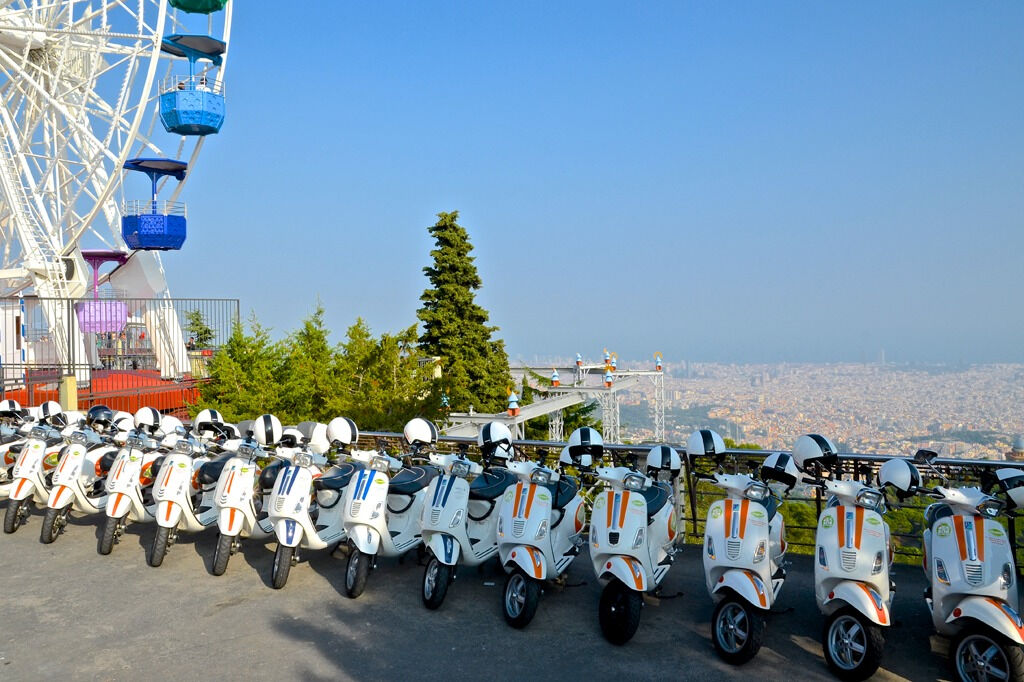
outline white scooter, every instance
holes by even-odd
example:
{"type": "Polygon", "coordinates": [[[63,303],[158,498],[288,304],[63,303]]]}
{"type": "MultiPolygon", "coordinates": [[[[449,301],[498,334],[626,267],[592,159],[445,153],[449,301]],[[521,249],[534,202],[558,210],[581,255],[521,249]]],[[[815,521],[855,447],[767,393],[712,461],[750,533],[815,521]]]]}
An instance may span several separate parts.
{"type": "MultiPolygon", "coordinates": [[[[784,583],[786,574],[782,565],[785,553],[784,520],[777,510],[778,503],[768,485],[747,474],[718,472],[711,474],[695,474],[695,478],[706,480],[725,491],[727,497],[710,504],[705,527],[703,561],[707,590],[716,603],[712,618],[712,641],[720,658],[731,664],[742,664],[754,657],[760,649],[766,625],[766,617],[775,602],[784,583]]],[[[767,458],[760,472],[763,480],[776,480],[776,454],[767,458]]],[[[725,452],[724,444],[711,450],[720,466],[725,452]]],[[[687,445],[688,456],[701,452],[687,445]]],[[[787,485],[796,484],[795,479],[783,481],[787,485]]],[[[791,470],[797,471],[790,458],[791,470]]]]}
{"type": "MultiPolygon", "coordinates": [[[[19,452],[12,471],[13,477],[10,495],[4,519],[4,532],[9,534],[15,532],[27,519],[34,504],[45,507],[49,496],[52,480],[52,473],[58,464],[60,453],[66,442],[61,429],[67,428],[67,415],[58,412],[42,419],[32,427],[30,435],[19,452]]],[[[79,414],[69,416],[80,418],[79,414]]]]}
{"type": "Polygon", "coordinates": [[[24,444],[31,432],[34,421],[28,409],[23,409],[16,401],[8,399],[0,402],[0,500],[8,499],[13,481],[13,468],[24,444]]]}
{"type": "Polygon", "coordinates": [[[377,556],[396,557],[422,546],[420,519],[428,485],[440,472],[436,467],[412,465],[421,450],[435,446],[438,433],[436,426],[424,419],[415,418],[404,427],[405,440],[410,448],[407,465],[385,453],[382,448],[378,451],[353,451],[352,458],[360,466],[345,492],[343,500],[343,522],[350,544],[345,574],[346,595],[355,599],[364,591],[370,568],[375,566],[377,556]],[[390,472],[398,472],[392,480],[390,472]]]}
{"type": "MultiPolygon", "coordinates": [[[[920,491],[938,501],[925,509],[924,568],[929,581],[925,597],[937,633],[952,639],[949,651],[954,669],[962,680],[1024,680],[1024,622],[1019,611],[1015,561],[1006,530],[996,519],[1005,511],[1004,502],[975,487],[948,487],[944,485],[920,491]]],[[[1001,469],[996,472],[1000,484],[1016,508],[1024,501],[1024,473],[1015,469],[1001,469]]],[[[936,473],[933,464],[937,456],[933,451],[919,450],[914,463],[926,465],[936,473]]]]}
{"type": "Polygon", "coordinates": [[[166,435],[161,431],[161,417],[155,409],[146,407],[139,410],[134,419],[136,428],[131,431],[112,465],[107,478],[106,489],[108,496],[105,511],[106,517],[98,544],[98,552],[102,555],[109,555],[114,545],[119,542],[130,522],[154,522],[155,504],[152,497],[153,467],[160,467],[160,461],[181,435],[172,432],[166,435]]]}
{"type": "MultiPolygon", "coordinates": [[[[315,550],[334,549],[347,540],[346,528],[342,518],[342,499],[357,467],[346,462],[330,467],[326,457],[327,441],[322,434],[314,435],[313,429],[326,428],[323,424],[302,423],[300,427],[311,424],[311,429],[305,429],[296,451],[290,456],[290,464],[280,470],[275,486],[267,502],[268,518],[278,541],[272,571],[272,586],[278,590],[285,586],[292,566],[298,562],[298,549],[315,550]]],[[[282,443],[285,448],[295,447],[290,444],[282,443]]]]}
{"type": "Polygon", "coordinates": [[[629,460],[630,466],[599,467],[596,471],[597,479],[607,484],[607,491],[598,494],[593,505],[590,522],[590,554],[595,574],[604,586],[599,605],[599,622],[605,638],[619,646],[630,640],[638,629],[644,594],[658,590],[678,552],[676,545],[676,515],[672,485],[681,468],[678,452],[666,445],[653,447],[646,456],[645,470],[656,477],[664,476],[667,480],[661,481],[637,470],[635,457],[629,460]]]}
{"type": "Polygon", "coordinates": [[[586,522],[586,509],[576,480],[564,473],[564,467],[588,468],[593,458],[589,453],[570,453],[567,446],[560,456],[560,471],[545,466],[542,462],[524,461],[510,462],[508,467],[520,481],[506,490],[500,507],[497,532],[500,561],[507,574],[502,601],[505,620],[512,627],[525,628],[535,615],[544,581],[552,581],[564,585],[564,575],[584,542],[582,535],[586,522]]]}
{"type": "MultiPolygon", "coordinates": [[[[69,445],[64,449],[58,465],[52,476],[52,487],[47,502],[47,508],[40,534],[42,544],[50,544],[65,531],[71,511],[87,515],[97,514],[104,511],[108,495],[106,491],[106,476],[121,446],[117,441],[117,434],[100,434],[90,428],[84,428],[71,433],[69,445]]],[[[127,434],[121,434],[120,442],[124,442],[127,434]]]]}
{"type": "Polygon", "coordinates": [[[429,555],[424,573],[421,595],[427,609],[438,609],[444,600],[458,565],[477,566],[497,555],[496,527],[498,515],[494,512],[497,499],[518,479],[507,469],[491,466],[493,457],[506,458],[508,449],[491,447],[490,454],[484,453],[484,466],[467,458],[468,446],[463,446],[458,453],[444,454],[430,453],[430,461],[441,470],[442,474],[432,480],[426,492],[426,502],[422,508],[421,524],[423,541],[429,555]],[[475,476],[470,483],[468,476],[475,476]]]}
{"type": "Polygon", "coordinates": [[[179,531],[199,533],[217,522],[218,512],[214,505],[216,479],[200,478],[200,468],[211,462],[206,445],[189,436],[183,436],[175,442],[171,453],[153,465],[154,484],[152,494],[155,508],[154,515],[157,526],[148,558],[149,566],[159,567],[170,548],[176,542],[179,531]]]}

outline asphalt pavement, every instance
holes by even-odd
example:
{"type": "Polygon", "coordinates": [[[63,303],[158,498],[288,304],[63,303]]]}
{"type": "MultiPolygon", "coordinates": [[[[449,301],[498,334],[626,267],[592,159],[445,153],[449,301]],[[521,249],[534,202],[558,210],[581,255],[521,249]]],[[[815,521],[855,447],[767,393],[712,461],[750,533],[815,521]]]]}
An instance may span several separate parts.
{"type": "MultiPolygon", "coordinates": [[[[600,590],[585,552],[571,566],[567,588],[545,590],[534,622],[523,631],[512,630],[502,619],[500,603],[504,574],[496,564],[461,569],[442,608],[432,613],[422,606],[420,591],[423,570],[413,553],[404,560],[381,559],[362,596],[354,600],[343,595],[344,555],[308,552],[280,591],[269,587],[274,546],[250,542],[232,560],[225,575],[216,578],[210,571],[217,532],[181,536],[159,569],[148,567],[145,557],[155,526],[133,524],[109,557],[96,553],[99,518],[76,519],[52,546],[39,543],[41,511],[13,535],[0,535],[0,574],[4,584],[0,613],[0,681],[185,679],[370,680],[402,678],[559,680],[688,679],[831,680],[821,653],[822,618],[813,601],[813,569],[809,557],[792,555],[788,578],[758,657],[740,669],[718,661],[709,639],[712,604],[704,586],[699,547],[686,547],[667,577],[662,602],[645,606],[639,631],[627,646],[612,646],[602,638],[596,617],[600,590]]],[[[942,639],[930,636],[930,622],[921,596],[925,581],[918,567],[896,566],[893,576],[898,590],[880,681],[949,679],[942,639]]]]}

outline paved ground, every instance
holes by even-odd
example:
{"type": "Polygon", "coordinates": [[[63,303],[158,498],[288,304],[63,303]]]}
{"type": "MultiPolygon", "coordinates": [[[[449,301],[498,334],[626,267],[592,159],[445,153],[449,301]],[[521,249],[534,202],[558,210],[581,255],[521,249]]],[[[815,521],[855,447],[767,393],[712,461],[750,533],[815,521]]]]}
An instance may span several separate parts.
{"type": "MultiPolygon", "coordinates": [[[[97,522],[76,520],[53,546],[39,544],[40,513],[13,536],[0,536],[0,572],[5,590],[0,609],[0,680],[129,680],[171,678],[314,680],[412,678],[441,673],[444,679],[652,679],[671,675],[688,679],[830,680],[818,643],[822,620],[813,603],[811,563],[807,557],[794,557],[779,607],[794,609],[772,617],[760,656],[740,670],[718,661],[709,642],[710,600],[705,590],[697,549],[686,550],[668,576],[665,593],[686,593],[645,609],[639,632],[624,648],[605,643],[596,624],[599,589],[585,555],[575,560],[569,582],[587,584],[544,593],[535,621],[523,632],[505,626],[499,604],[503,576],[493,563],[481,571],[464,568],[440,611],[428,612],[418,596],[422,571],[415,561],[382,560],[362,597],[352,601],[342,594],[342,560],[318,552],[292,569],[289,584],[279,592],[268,587],[273,554],[269,547],[252,544],[234,557],[224,577],[209,574],[215,534],[182,537],[159,569],[146,566],[145,550],[152,538],[153,526],[133,526],[109,557],[96,554],[97,522]]],[[[919,569],[900,566],[893,575],[900,589],[882,680],[930,680],[947,677],[939,639],[929,639],[928,617],[920,596],[924,583],[919,569]]]]}

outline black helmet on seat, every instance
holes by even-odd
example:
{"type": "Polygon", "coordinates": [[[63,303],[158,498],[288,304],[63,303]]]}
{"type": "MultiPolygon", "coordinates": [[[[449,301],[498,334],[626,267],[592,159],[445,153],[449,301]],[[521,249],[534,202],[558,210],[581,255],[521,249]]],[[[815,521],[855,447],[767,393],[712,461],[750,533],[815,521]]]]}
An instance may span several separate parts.
{"type": "Polygon", "coordinates": [[[86,418],[86,425],[93,430],[97,432],[103,432],[112,424],[114,417],[114,413],[112,409],[105,405],[94,405],[87,411],[86,418]]]}

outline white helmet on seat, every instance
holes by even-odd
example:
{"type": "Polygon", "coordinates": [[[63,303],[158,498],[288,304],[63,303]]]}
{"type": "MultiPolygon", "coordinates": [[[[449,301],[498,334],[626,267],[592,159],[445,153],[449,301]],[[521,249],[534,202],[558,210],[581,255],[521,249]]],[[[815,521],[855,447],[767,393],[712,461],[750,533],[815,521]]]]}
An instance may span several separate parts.
{"type": "Polygon", "coordinates": [[[327,427],[327,436],[328,440],[332,446],[347,449],[356,443],[359,438],[359,431],[357,426],[353,420],[346,417],[336,417],[330,421],[327,427]]]}
{"type": "Polygon", "coordinates": [[[280,437],[277,443],[278,447],[293,448],[297,448],[304,437],[302,432],[296,427],[291,426],[282,427],[283,429],[280,437]]]}
{"type": "Polygon", "coordinates": [[[707,456],[719,458],[726,453],[726,447],[723,439],[716,431],[709,429],[700,429],[691,433],[687,440],[686,452],[691,461],[696,457],[707,456]]]}
{"type": "Polygon", "coordinates": [[[1024,471],[1014,468],[1007,467],[996,470],[995,475],[998,483],[1001,489],[1006,495],[1009,509],[1015,509],[1024,508],[1024,471]]]}
{"type": "Polygon", "coordinates": [[[224,422],[223,418],[217,410],[208,408],[200,411],[193,420],[193,432],[197,435],[202,437],[204,436],[211,437],[217,435],[216,431],[210,428],[214,423],[219,426],[223,426],[224,422]]]}
{"type": "Polygon", "coordinates": [[[412,419],[404,426],[403,433],[405,440],[411,446],[431,446],[437,443],[439,432],[436,426],[431,421],[418,417],[412,419]]]}
{"type": "Polygon", "coordinates": [[[508,459],[512,453],[512,443],[513,437],[509,428],[501,422],[493,421],[483,425],[478,434],[477,442],[482,454],[485,458],[494,457],[508,459]]]}
{"type": "Polygon", "coordinates": [[[59,403],[55,401],[46,401],[38,406],[37,409],[39,421],[44,422],[50,422],[53,417],[63,414],[63,409],[59,403]]]}
{"type": "Polygon", "coordinates": [[[264,414],[253,421],[249,429],[253,432],[253,436],[258,443],[265,447],[273,447],[280,441],[283,434],[283,429],[280,420],[275,416],[271,414],[264,414]]]}
{"type": "Polygon", "coordinates": [[[593,460],[600,460],[603,456],[603,440],[600,433],[596,429],[585,426],[575,429],[570,436],[567,448],[569,456],[574,463],[579,464],[583,455],[590,455],[593,460]]]}
{"type": "Polygon", "coordinates": [[[160,422],[160,430],[165,436],[173,433],[177,433],[179,429],[184,432],[184,424],[177,418],[170,415],[164,415],[160,422]]]}
{"type": "Polygon", "coordinates": [[[677,451],[673,448],[667,445],[656,445],[647,453],[645,467],[648,475],[657,475],[658,472],[665,471],[669,472],[670,480],[674,480],[679,474],[681,467],[681,460],[677,451]]]}
{"type": "Polygon", "coordinates": [[[892,487],[898,499],[902,501],[914,496],[921,485],[922,481],[919,471],[909,459],[896,457],[885,461],[879,469],[878,474],[878,482],[880,487],[892,487]]]}
{"type": "Polygon", "coordinates": [[[788,453],[776,452],[765,458],[760,470],[760,477],[762,481],[775,481],[781,483],[788,489],[792,489],[800,479],[801,474],[792,456],[788,453]]]}
{"type": "Polygon", "coordinates": [[[12,418],[20,415],[21,409],[21,405],[16,400],[8,399],[0,401],[0,418],[12,418]]]}
{"type": "Polygon", "coordinates": [[[128,413],[122,413],[124,412],[116,414],[112,422],[112,424],[118,432],[123,432],[131,431],[134,426],[134,418],[128,413]]]}
{"type": "Polygon", "coordinates": [[[145,431],[151,435],[156,433],[160,426],[161,422],[161,415],[159,411],[152,407],[142,407],[134,414],[134,424],[135,428],[145,431]]]}
{"type": "Polygon", "coordinates": [[[330,442],[327,434],[328,428],[325,424],[318,422],[304,422],[299,425],[299,430],[308,441],[309,449],[316,454],[322,455],[330,449],[330,442]]]}
{"type": "Polygon", "coordinates": [[[799,468],[805,471],[816,463],[827,469],[833,466],[838,461],[836,445],[828,438],[817,434],[806,434],[799,437],[794,446],[792,454],[799,468]]]}
{"type": "Polygon", "coordinates": [[[590,467],[593,463],[592,455],[586,452],[579,454],[575,458],[571,453],[570,446],[565,446],[561,451],[559,457],[559,463],[564,466],[583,467],[590,467]]]}

